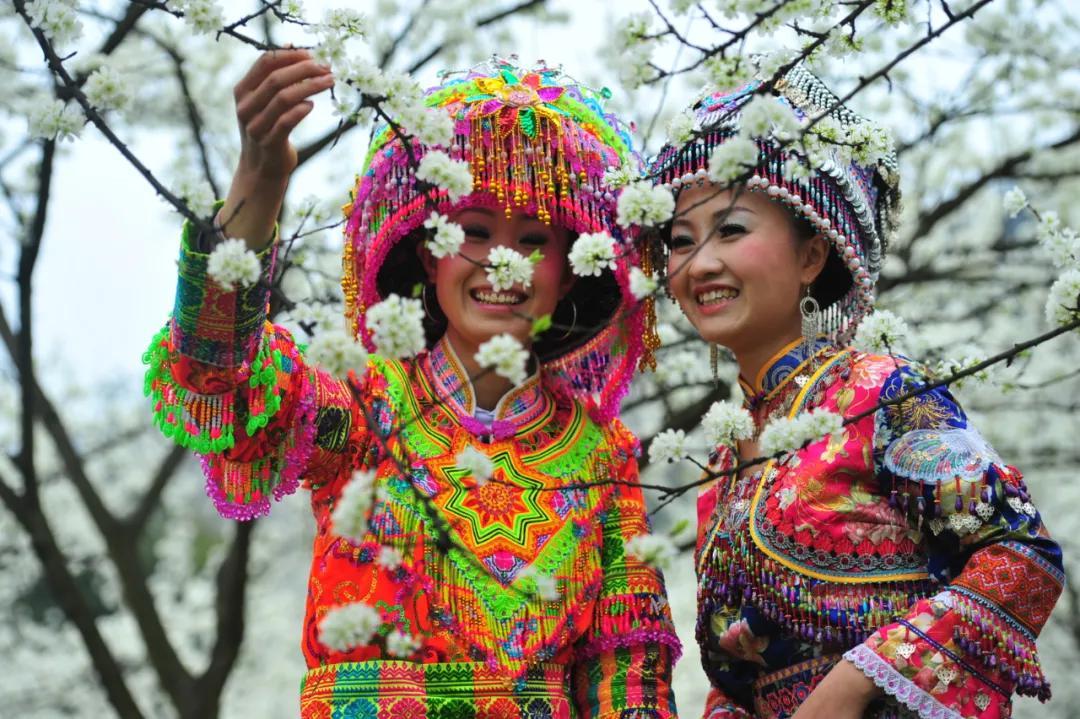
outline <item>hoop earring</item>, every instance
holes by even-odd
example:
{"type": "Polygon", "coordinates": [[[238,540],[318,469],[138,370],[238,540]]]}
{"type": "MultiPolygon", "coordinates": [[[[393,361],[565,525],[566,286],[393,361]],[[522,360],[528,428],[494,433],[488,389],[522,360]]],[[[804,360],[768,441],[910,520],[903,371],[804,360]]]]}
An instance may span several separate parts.
{"type": "Polygon", "coordinates": [[[557,341],[565,340],[574,332],[578,318],[578,310],[575,301],[571,297],[572,316],[572,320],[571,324],[564,334],[557,338],[557,341]]]}
{"type": "MultiPolygon", "coordinates": [[[[811,287],[807,285],[806,294],[801,300],[799,306],[801,318],[801,327],[803,342],[803,347],[805,359],[811,359],[815,354],[817,337],[821,334],[822,324],[822,317],[819,303],[811,294],[811,287]]],[[[816,363],[811,363],[811,373],[816,369],[816,363]]]]}
{"type": "Polygon", "coordinates": [[[428,305],[427,292],[429,287],[433,288],[434,285],[425,284],[421,294],[422,306],[428,319],[433,322],[437,322],[437,319],[430,310],[428,305]]]}

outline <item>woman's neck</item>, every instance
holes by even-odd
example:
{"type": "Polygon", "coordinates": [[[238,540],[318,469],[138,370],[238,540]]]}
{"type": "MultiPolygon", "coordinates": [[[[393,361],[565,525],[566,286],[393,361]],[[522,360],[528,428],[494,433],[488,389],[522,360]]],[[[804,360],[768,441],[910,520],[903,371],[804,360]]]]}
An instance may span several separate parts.
{"type": "Polygon", "coordinates": [[[495,372],[490,368],[482,368],[474,358],[479,348],[463,338],[449,327],[445,336],[469,378],[474,392],[476,407],[491,410],[495,409],[500,399],[514,387],[509,380],[495,372]]]}
{"type": "Polygon", "coordinates": [[[758,386],[758,378],[767,363],[781,350],[801,337],[799,333],[788,333],[776,337],[770,341],[750,347],[732,350],[739,368],[740,376],[745,383],[756,390],[758,386]]]}

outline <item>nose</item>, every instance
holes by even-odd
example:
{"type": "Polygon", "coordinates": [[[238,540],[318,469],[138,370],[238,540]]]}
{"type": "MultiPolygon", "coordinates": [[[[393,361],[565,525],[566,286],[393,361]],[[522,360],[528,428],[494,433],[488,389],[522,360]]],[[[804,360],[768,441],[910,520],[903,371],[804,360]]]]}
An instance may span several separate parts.
{"type": "Polygon", "coordinates": [[[693,280],[705,280],[715,278],[723,272],[724,266],[717,242],[705,242],[695,247],[694,251],[687,261],[685,269],[693,280]]]}

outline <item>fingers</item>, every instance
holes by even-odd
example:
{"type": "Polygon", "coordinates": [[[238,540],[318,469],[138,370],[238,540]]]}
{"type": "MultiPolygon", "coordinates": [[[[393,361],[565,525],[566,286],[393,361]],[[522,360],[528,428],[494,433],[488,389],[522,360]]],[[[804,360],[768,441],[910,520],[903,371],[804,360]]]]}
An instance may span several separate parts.
{"type": "Polygon", "coordinates": [[[311,60],[310,52],[302,49],[285,49],[265,52],[254,62],[245,75],[234,87],[234,96],[238,101],[241,96],[248,94],[260,85],[270,73],[278,69],[306,60],[311,60]]]}
{"type": "Polygon", "coordinates": [[[238,119],[245,132],[253,139],[258,140],[273,129],[284,115],[293,111],[299,104],[314,95],[329,89],[334,83],[334,77],[323,70],[316,72],[306,63],[276,71],[266,78],[261,86],[244,100],[237,108],[238,119]]]}
{"type": "Polygon", "coordinates": [[[314,107],[314,103],[309,100],[303,100],[286,112],[280,115],[268,133],[262,138],[262,142],[267,145],[272,145],[286,140],[291,132],[302,119],[307,116],[314,107]]]}

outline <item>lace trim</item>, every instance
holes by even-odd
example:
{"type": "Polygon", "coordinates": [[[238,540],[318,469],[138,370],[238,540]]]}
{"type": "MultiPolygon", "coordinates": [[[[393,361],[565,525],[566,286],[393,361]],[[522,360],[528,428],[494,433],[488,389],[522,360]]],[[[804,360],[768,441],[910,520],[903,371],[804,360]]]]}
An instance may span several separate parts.
{"type": "Polygon", "coordinates": [[[964,719],[962,715],[944,706],[931,695],[901,674],[890,664],[864,645],[858,645],[842,656],[858,668],[879,687],[906,707],[914,711],[923,719],[964,719]]]}

